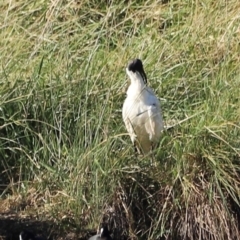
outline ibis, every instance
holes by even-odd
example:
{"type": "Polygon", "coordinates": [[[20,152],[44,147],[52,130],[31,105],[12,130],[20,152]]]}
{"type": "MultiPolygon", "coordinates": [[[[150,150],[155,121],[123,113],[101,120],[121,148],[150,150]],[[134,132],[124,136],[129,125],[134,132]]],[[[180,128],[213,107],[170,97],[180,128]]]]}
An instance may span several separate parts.
{"type": "Polygon", "coordinates": [[[129,62],[126,68],[126,72],[131,82],[128,88],[127,92],[127,96],[124,102],[122,110],[122,115],[125,125],[135,149],[139,154],[143,154],[145,155],[152,151],[157,145],[160,139],[161,134],[164,128],[164,125],[161,110],[160,102],[152,89],[148,87],[147,76],[144,70],[142,62],[140,59],[135,59],[129,62]]]}

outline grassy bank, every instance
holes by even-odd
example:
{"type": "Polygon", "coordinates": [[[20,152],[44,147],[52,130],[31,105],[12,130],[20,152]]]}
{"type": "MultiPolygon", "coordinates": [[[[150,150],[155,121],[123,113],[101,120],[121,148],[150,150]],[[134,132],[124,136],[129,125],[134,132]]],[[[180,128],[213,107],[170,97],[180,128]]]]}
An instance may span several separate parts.
{"type": "Polygon", "coordinates": [[[82,232],[88,229],[96,229],[100,222],[107,222],[113,233],[119,239],[158,239],[239,239],[240,149],[240,73],[239,69],[240,49],[240,4],[237,0],[223,1],[128,1],[53,1],[13,0],[0,3],[1,30],[0,35],[1,64],[0,79],[0,183],[2,212],[13,210],[20,214],[31,215],[42,220],[47,219],[57,223],[61,231],[75,231],[82,232]],[[157,166],[151,167],[148,157],[136,159],[121,117],[121,110],[128,84],[125,72],[126,63],[135,56],[142,59],[151,85],[161,100],[165,124],[172,127],[165,131],[156,154],[157,166]]]}

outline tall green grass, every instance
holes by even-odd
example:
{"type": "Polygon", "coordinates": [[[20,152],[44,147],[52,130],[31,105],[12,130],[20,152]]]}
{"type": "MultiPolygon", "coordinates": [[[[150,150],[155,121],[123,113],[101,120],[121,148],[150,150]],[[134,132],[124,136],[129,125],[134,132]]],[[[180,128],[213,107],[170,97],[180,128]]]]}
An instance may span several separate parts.
{"type": "Polygon", "coordinates": [[[102,222],[108,222],[116,239],[167,239],[239,239],[239,214],[240,99],[239,43],[240,5],[237,0],[223,1],[116,1],[35,1],[13,1],[0,3],[1,30],[0,35],[1,64],[0,79],[0,145],[1,199],[18,202],[16,209],[30,214],[34,212],[40,218],[52,219],[66,228],[80,229],[95,228],[102,222]],[[161,100],[164,119],[169,129],[164,132],[159,147],[156,151],[157,166],[153,167],[147,157],[135,158],[132,146],[121,117],[121,110],[127,87],[125,68],[128,61],[136,56],[143,60],[150,83],[161,100]],[[21,208],[22,201],[27,202],[26,209],[21,208]]]}

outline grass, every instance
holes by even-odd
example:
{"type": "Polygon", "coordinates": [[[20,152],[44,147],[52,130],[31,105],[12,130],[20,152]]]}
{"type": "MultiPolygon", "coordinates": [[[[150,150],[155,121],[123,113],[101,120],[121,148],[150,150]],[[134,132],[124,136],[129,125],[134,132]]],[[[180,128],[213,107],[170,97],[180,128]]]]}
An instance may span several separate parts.
{"type": "Polygon", "coordinates": [[[0,35],[1,56],[0,87],[0,177],[1,202],[7,206],[2,211],[14,210],[41,219],[50,219],[57,223],[62,231],[83,231],[87,229],[96,229],[101,222],[107,222],[117,239],[160,239],[239,239],[240,145],[239,48],[239,15],[240,5],[237,0],[223,1],[124,1],[62,1],[3,1],[0,5],[1,30],[0,35]],[[137,159],[133,157],[133,149],[122,120],[121,111],[127,86],[125,70],[126,63],[136,56],[143,60],[150,83],[161,100],[164,119],[167,125],[172,127],[165,131],[156,153],[157,167],[152,167],[147,157],[137,159]]]}

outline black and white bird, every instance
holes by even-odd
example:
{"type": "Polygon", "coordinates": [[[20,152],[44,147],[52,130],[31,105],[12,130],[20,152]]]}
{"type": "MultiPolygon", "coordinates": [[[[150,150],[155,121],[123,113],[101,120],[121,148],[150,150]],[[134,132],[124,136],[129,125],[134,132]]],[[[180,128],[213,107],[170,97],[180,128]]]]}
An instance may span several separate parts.
{"type": "Polygon", "coordinates": [[[32,232],[28,230],[24,230],[20,233],[19,238],[19,240],[46,240],[46,238],[42,236],[37,236],[32,232]]]}
{"type": "Polygon", "coordinates": [[[139,59],[135,59],[129,63],[126,69],[126,72],[131,81],[131,83],[127,91],[127,96],[124,102],[122,111],[122,115],[124,123],[136,150],[139,152],[137,153],[147,154],[153,150],[156,146],[160,139],[161,133],[164,129],[164,125],[161,110],[160,103],[158,99],[151,88],[147,86],[147,77],[143,67],[142,61],[139,59]]]}
{"type": "Polygon", "coordinates": [[[112,237],[111,237],[109,232],[107,226],[105,226],[101,228],[100,233],[100,234],[95,235],[89,238],[89,240],[113,240],[112,237]]]}

